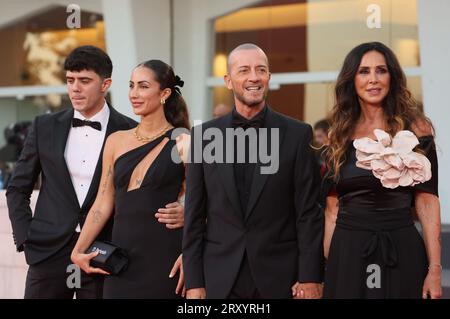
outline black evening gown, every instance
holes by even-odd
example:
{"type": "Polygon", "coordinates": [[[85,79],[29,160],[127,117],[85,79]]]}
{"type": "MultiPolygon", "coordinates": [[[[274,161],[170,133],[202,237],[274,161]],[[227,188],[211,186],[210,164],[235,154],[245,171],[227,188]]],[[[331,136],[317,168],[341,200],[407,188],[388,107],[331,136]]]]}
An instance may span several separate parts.
{"type": "Polygon", "coordinates": [[[414,193],[418,190],[438,195],[437,184],[437,159],[434,141],[431,136],[419,137],[420,147],[432,164],[432,178],[427,182],[410,187],[385,188],[371,171],[356,167],[356,151],[351,143],[346,156],[347,160],[341,169],[340,179],[334,186],[339,199],[339,209],[335,230],[332,237],[326,268],[324,284],[324,298],[421,298],[424,280],[427,274],[428,261],[423,239],[415,227],[411,209],[414,204],[414,193]]]}
{"type": "Polygon", "coordinates": [[[161,299],[178,298],[175,292],[179,274],[173,278],[169,278],[170,271],[175,261],[181,253],[182,237],[182,229],[173,230],[166,228],[165,224],[158,222],[154,215],[158,209],[177,200],[184,178],[184,167],[182,163],[176,164],[171,158],[171,153],[176,143],[173,139],[168,141],[153,162],[146,173],[140,188],[133,190],[127,191],[131,176],[134,169],[154,147],[161,143],[164,137],[170,138],[171,130],[163,136],[128,152],[119,157],[114,164],[115,208],[112,242],[126,250],[129,256],[129,265],[127,269],[117,276],[107,276],[104,285],[104,298],[148,298],[161,299]]]}

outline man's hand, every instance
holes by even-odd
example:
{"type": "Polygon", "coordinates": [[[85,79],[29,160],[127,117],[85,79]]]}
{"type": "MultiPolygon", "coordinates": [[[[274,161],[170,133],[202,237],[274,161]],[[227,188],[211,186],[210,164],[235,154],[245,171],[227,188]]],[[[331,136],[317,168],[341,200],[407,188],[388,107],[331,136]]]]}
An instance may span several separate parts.
{"type": "Polygon", "coordinates": [[[292,287],[292,293],[293,299],[318,299],[322,298],[323,289],[323,285],[320,283],[302,283],[296,282],[292,287]]]}
{"type": "Polygon", "coordinates": [[[186,292],[186,299],[205,299],[206,297],[206,292],[205,288],[195,288],[191,289],[188,289],[186,292]]]}
{"type": "Polygon", "coordinates": [[[181,204],[177,202],[172,203],[168,204],[163,208],[158,209],[158,211],[155,215],[159,223],[165,223],[167,228],[171,229],[175,229],[180,228],[184,226],[184,208],[181,204]]]}

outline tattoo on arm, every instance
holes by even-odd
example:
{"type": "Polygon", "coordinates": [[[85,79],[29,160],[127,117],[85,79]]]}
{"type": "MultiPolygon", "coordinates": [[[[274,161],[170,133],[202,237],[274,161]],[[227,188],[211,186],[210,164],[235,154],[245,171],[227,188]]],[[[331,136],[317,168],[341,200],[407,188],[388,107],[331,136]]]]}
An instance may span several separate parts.
{"type": "Polygon", "coordinates": [[[93,222],[96,223],[100,223],[102,216],[102,214],[100,210],[96,210],[95,212],[94,210],[93,218],[93,222]]]}
{"type": "Polygon", "coordinates": [[[107,172],[107,175],[105,179],[105,181],[102,186],[102,189],[101,194],[104,195],[108,185],[109,179],[112,175],[112,168],[110,165],[107,172]]]}

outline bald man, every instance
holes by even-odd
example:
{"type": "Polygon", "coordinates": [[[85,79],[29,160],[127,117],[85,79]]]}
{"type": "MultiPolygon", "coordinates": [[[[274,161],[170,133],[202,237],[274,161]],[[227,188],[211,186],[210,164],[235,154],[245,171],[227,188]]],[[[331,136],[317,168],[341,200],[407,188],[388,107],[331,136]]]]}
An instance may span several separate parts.
{"type": "MultiPolygon", "coordinates": [[[[322,294],[323,258],[322,246],[323,222],[317,203],[319,184],[319,172],[312,148],[312,130],[309,125],[275,112],[266,103],[270,78],[269,63],[266,55],[262,49],[253,44],[243,44],[233,50],[228,57],[228,72],[224,77],[226,86],[233,92],[235,106],[231,113],[192,129],[191,156],[200,156],[211,149],[211,139],[200,139],[209,128],[215,134],[222,131],[223,145],[233,145],[234,154],[230,156],[228,146],[216,154],[225,154],[226,161],[195,161],[187,165],[187,185],[183,247],[183,261],[188,298],[216,298],[247,299],[270,298],[320,298],[322,294]],[[270,156],[276,163],[268,162],[261,154],[261,149],[270,150],[270,156]],[[241,139],[244,143],[232,143],[236,139],[241,139]],[[244,161],[236,159],[243,154],[244,161]]],[[[220,142],[216,135],[215,146],[220,142]]]]}

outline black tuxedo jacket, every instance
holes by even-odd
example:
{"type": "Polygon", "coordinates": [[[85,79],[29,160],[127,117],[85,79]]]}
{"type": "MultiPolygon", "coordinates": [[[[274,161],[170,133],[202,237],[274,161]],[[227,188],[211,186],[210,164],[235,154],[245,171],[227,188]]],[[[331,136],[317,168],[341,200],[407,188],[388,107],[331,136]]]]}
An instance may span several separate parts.
{"type": "MultiPolygon", "coordinates": [[[[260,174],[261,163],[256,164],[248,205],[246,209],[242,211],[235,183],[233,163],[192,163],[187,165],[187,188],[185,206],[185,219],[183,243],[183,262],[187,289],[191,288],[206,287],[207,298],[226,298],[229,294],[237,276],[244,253],[246,252],[252,275],[259,292],[263,298],[291,298],[291,286],[296,282],[321,282],[323,273],[323,216],[318,207],[317,200],[319,189],[319,172],[311,146],[312,130],[310,126],[273,111],[268,107],[264,127],[269,128],[279,128],[279,168],[277,173],[269,175],[260,174]]],[[[222,132],[231,127],[232,117],[231,113],[223,117],[203,124],[201,130],[202,132],[209,128],[219,128],[222,132]]],[[[195,134],[200,132],[193,128],[191,140],[191,157],[199,150],[202,152],[208,143],[204,141],[197,145],[195,134]]]]}
{"type": "MultiPolygon", "coordinates": [[[[103,147],[101,152],[89,190],[83,205],[80,207],[64,157],[64,153],[74,111],[70,108],[53,114],[47,114],[36,117],[34,121],[7,189],[7,201],[13,232],[14,241],[18,251],[25,250],[25,257],[29,265],[36,264],[52,256],[61,250],[70,242],[78,223],[82,225],[95,199],[101,176],[103,147]],[[42,173],[42,182],[33,217],[30,206],[30,196],[40,173],[42,173]]],[[[138,123],[110,108],[110,115],[107,127],[105,139],[112,133],[119,130],[125,130],[133,127],[138,123]]],[[[112,223],[108,224],[98,238],[105,239],[110,235],[112,223]]]]}

